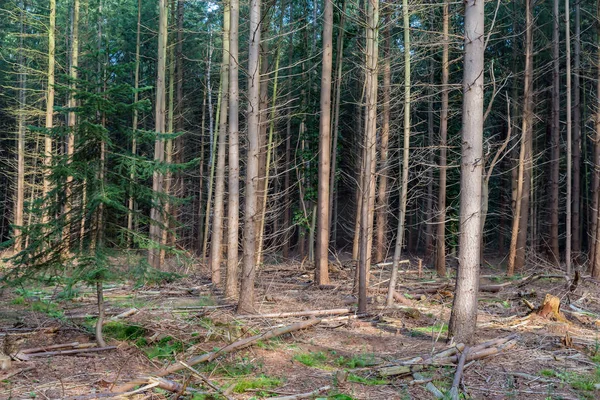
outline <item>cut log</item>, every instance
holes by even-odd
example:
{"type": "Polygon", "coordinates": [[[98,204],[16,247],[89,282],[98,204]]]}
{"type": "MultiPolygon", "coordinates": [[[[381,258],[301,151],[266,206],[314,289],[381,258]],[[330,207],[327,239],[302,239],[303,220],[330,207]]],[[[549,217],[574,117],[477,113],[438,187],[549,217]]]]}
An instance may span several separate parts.
{"type": "MultiPolygon", "coordinates": [[[[314,326],[320,323],[321,319],[312,319],[270,330],[261,334],[239,340],[211,353],[207,353],[193,357],[186,362],[190,367],[203,362],[209,362],[221,356],[250,346],[261,340],[265,340],[314,326]]],[[[116,392],[125,392],[131,390],[136,386],[146,382],[148,378],[137,378],[133,380],[112,389],[116,392]]],[[[185,368],[182,364],[177,363],[165,369],[159,371],[156,375],[163,377],[179,371],[185,368]]]]}
{"type": "Polygon", "coordinates": [[[242,315],[236,317],[242,319],[273,318],[297,317],[310,316],[335,315],[347,314],[355,311],[350,308],[342,308],[340,309],[318,310],[303,311],[293,312],[269,313],[265,314],[254,314],[242,315]]]}
{"type": "Polygon", "coordinates": [[[311,392],[293,395],[289,395],[276,397],[271,397],[270,400],[290,400],[309,399],[314,397],[317,396],[322,393],[330,390],[332,386],[325,386],[320,388],[319,388],[311,392]]]}

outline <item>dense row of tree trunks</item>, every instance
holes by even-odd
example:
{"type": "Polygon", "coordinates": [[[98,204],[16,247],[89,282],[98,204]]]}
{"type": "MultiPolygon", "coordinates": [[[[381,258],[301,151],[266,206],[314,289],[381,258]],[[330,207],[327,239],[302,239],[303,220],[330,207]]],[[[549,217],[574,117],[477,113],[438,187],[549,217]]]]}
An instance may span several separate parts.
{"type": "Polygon", "coordinates": [[[553,34],[552,47],[553,67],[552,82],[551,137],[551,156],[550,161],[551,167],[550,182],[551,186],[550,197],[550,255],[555,264],[559,265],[559,190],[560,168],[560,59],[559,24],[560,20],[559,13],[559,0],[553,0],[553,34]]]}

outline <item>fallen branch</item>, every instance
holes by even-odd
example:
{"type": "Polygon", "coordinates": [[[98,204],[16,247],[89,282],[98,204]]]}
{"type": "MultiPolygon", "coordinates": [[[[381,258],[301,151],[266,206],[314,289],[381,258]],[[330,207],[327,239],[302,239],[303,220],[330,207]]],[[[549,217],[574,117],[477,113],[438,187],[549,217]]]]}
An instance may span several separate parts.
{"type": "Polygon", "coordinates": [[[70,342],[72,343],[59,344],[40,347],[34,348],[24,349],[19,351],[19,354],[29,354],[33,353],[46,352],[50,350],[62,349],[67,348],[73,348],[78,346],[81,344],[78,342],[70,342]]]}
{"type": "Polygon", "coordinates": [[[179,361],[182,365],[192,372],[192,374],[198,377],[214,390],[225,397],[229,400],[232,400],[232,398],[226,395],[219,387],[211,383],[210,380],[198,371],[186,363],[182,361],[179,361]]]}
{"type": "Polygon", "coordinates": [[[115,316],[109,319],[111,320],[112,321],[113,321],[126,318],[135,314],[139,311],[137,308],[132,308],[115,316]]]}
{"type": "MultiPolygon", "coordinates": [[[[434,397],[438,399],[442,399],[444,398],[444,394],[431,382],[427,382],[426,386],[425,386],[427,390],[431,392],[434,396],[434,397]]],[[[425,381],[425,377],[419,373],[413,373],[413,377],[417,380],[421,381],[425,381]]]]}
{"type": "MultiPolygon", "coordinates": [[[[265,340],[292,332],[308,328],[316,325],[320,323],[321,319],[312,319],[270,330],[261,334],[239,340],[211,353],[207,353],[193,357],[186,362],[190,367],[203,362],[209,362],[221,356],[243,348],[249,347],[260,340],[265,340]]],[[[147,381],[147,378],[138,378],[114,388],[113,391],[121,392],[125,392],[134,388],[134,387],[147,381]]],[[[186,368],[178,362],[169,367],[158,372],[156,376],[163,377],[186,368]]]]}
{"type": "Polygon", "coordinates": [[[22,373],[25,372],[35,369],[35,367],[34,366],[30,366],[28,367],[20,368],[7,374],[0,376],[0,381],[4,381],[10,379],[10,378],[22,373]]]}
{"type": "Polygon", "coordinates": [[[314,397],[322,393],[330,390],[332,386],[325,386],[320,388],[319,388],[311,392],[293,395],[289,395],[277,397],[272,397],[269,399],[274,400],[291,400],[306,399],[314,397]]]}
{"type": "Polygon", "coordinates": [[[105,347],[83,348],[79,349],[67,350],[52,351],[48,352],[43,352],[28,354],[17,354],[16,358],[17,358],[23,361],[27,361],[33,358],[51,357],[55,356],[70,355],[84,353],[98,352],[116,349],[116,346],[107,346],[105,347]]]}
{"type": "Polygon", "coordinates": [[[453,382],[450,392],[450,396],[452,400],[458,400],[459,396],[459,386],[462,379],[463,372],[467,356],[469,349],[465,348],[461,355],[456,369],[456,373],[453,382]]]}
{"type": "Polygon", "coordinates": [[[241,315],[236,318],[243,319],[270,318],[300,317],[307,316],[337,315],[352,313],[354,310],[350,308],[343,308],[341,309],[317,310],[306,311],[290,312],[273,313],[263,314],[257,314],[241,315]]]}
{"type": "MultiPolygon", "coordinates": [[[[408,360],[402,361],[397,365],[380,368],[378,372],[382,377],[413,373],[422,369],[426,366],[435,365],[446,365],[457,364],[461,357],[456,354],[460,351],[464,351],[465,345],[461,343],[452,348],[446,350],[430,357],[418,357],[408,360]]],[[[496,339],[471,347],[466,357],[465,362],[476,360],[498,354],[515,346],[517,335],[513,334],[506,337],[496,339]]]]}

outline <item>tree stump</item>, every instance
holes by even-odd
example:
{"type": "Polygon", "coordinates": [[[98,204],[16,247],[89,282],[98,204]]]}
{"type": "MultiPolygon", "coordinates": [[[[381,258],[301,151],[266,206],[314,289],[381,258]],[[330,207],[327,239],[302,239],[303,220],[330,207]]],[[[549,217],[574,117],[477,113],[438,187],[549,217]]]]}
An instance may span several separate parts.
{"type": "Polygon", "coordinates": [[[560,299],[557,297],[550,294],[546,294],[544,301],[535,314],[542,318],[549,319],[561,322],[568,322],[564,316],[560,311],[560,299]]]}

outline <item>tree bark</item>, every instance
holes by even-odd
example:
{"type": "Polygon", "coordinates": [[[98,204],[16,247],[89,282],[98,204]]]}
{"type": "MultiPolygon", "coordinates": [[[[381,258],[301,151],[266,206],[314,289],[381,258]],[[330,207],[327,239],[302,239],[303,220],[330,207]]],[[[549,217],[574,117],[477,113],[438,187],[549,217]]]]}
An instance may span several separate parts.
{"type": "Polygon", "coordinates": [[[379,0],[367,0],[366,50],[366,80],[365,84],[366,96],[365,147],[365,158],[363,164],[363,180],[362,193],[361,216],[362,223],[360,227],[361,231],[360,243],[359,272],[359,290],[358,309],[359,313],[366,312],[368,277],[371,260],[371,251],[373,220],[373,211],[375,188],[376,142],[377,115],[378,41],[379,11],[379,0]]]}
{"type": "MultiPolygon", "coordinates": [[[[136,106],[133,113],[132,132],[132,143],[131,152],[133,156],[131,169],[130,170],[130,195],[128,201],[127,233],[128,241],[128,247],[132,246],[134,222],[134,210],[135,204],[132,186],[136,178],[136,164],[135,162],[137,154],[137,134],[139,113],[136,106]]],[[[136,105],[139,101],[139,95],[138,91],[139,87],[140,59],[141,35],[141,8],[142,4],[141,0],[138,0],[137,30],[136,37],[135,69],[134,76],[134,102],[136,105]]]]}
{"type": "MultiPolygon", "coordinates": [[[[582,206],[581,201],[581,121],[580,84],[581,46],[581,13],[580,0],[576,0],[575,5],[575,30],[573,46],[574,47],[573,76],[573,138],[572,159],[573,163],[572,180],[572,230],[572,251],[574,256],[577,257],[581,251],[581,238],[582,236],[580,207],[582,206]]],[[[570,14],[567,11],[566,16],[570,14]]]]}
{"type": "Polygon", "coordinates": [[[248,110],[247,114],[248,136],[248,147],[246,171],[246,181],[243,248],[244,255],[240,296],[237,311],[239,313],[254,313],[254,285],[256,270],[256,220],[258,209],[258,193],[259,145],[260,122],[259,117],[260,111],[259,107],[260,99],[260,62],[261,16],[261,0],[250,0],[250,28],[248,69],[249,73],[248,82],[248,110]]]}
{"type": "Polygon", "coordinates": [[[25,0],[20,3],[21,11],[20,19],[19,58],[19,99],[17,120],[17,184],[15,200],[14,227],[14,252],[18,253],[22,250],[24,242],[21,229],[24,224],[25,170],[25,138],[27,118],[25,114],[27,97],[26,95],[27,83],[27,75],[23,53],[24,49],[25,21],[25,0]]]}
{"type": "Polygon", "coordinates": [[[552,53],[553,60],[552,111],[551,158],[551,174],[550,178],[551,182],[550,205],[550,252],[554,263],[559,264],[560,257],[559,250],[559,203],[560,141],[560,79],[559,24],[559,0],[554,0],[553,5],[553,30],[552,53]]]}
{"type": "Polygon", "coordinates": [[[449,11],[449,0],[445,0],[443,7],[443,43],[442,66],[442,87],[441,102],[440,129],[439,183],[438,204],[438,220],[436,240],[436,270],[439,277],[446,277],[446,250],[445,241],[446,199],[447,159],[447,137],[449,94],[449,11]]]}
{"type": "Polygon", "coordinates": [[[566,107],[567,162],[567,180],[566,219],[566,247],[565,251],[566,273],[570,276],[571,270],[572,230],[572,139],[572,118],[571,77],[571,54],[570,31],[570,9],[569,0],[565,0],[565,35],[566,57],[566,98],[567,102],[566,107]]]}
{"type": "MultiPolygon", "coordinates": [[[[50,169],[52,162],[53,142],[49,131],[53,129],[54,102],[55,96],[55,40],[56,18],[56,0],[50,0],[49,15],[48,40],[48,70],[46,100],[45,127],[47,131],[44,136],[44,166],[45,168],[43,176],[43,198],[47,197],[50,191],[50,169]]],[[[42,219],[42,223],[47,223],[50,218],[48,211],[44,209],[42,219]]]]}
{"type": "Polygon", "coordinates": [[[525,68],[524,83],[523,106],[521,145],[518,170],[517,188],[515,202],[515,210],[513,222],[507,270],[507,275],[512,276],[516,270],[520,270],[523,268],[527,231],[531,162],[531,142],[532,138],[533,106],[532,80],[533,76],[533,42],[532,29],[533,18],[531,6],[531,0],[525,0],[526,8],[525,68]],[[520,253],[524,255],[519,256],[520,253]]]}
{"type": "Polygon", "coordinates": [[[387,243],[386,237],[387,229],[388,199],[388,186],[387,181],[388,167],[388,152],[390,128],[390,102],[391,70],[390,47],[391,26],[390,19],[388,16],[385,32],[384,47],[383,74],[383,87],[382,121],[381,132],[380,157],[379,182],[376,214],[376,238],[375,261],[377,263],[382,262],[385,258],[385,250],[387,243]]]}
{"type": "Polygon", "coordinates": [[[226,293],[227,297],[236,297],[238,289],[238,257],[239,235],[239,120],[239,84],[238,80],[239,68],[238,62],[239,48],[239,37],[238,33],[239,25],[239,0],[230,0],[230,19],[229,74],[229,152],[228,209],[227,250],[227,272],[226,293]]]}
{"type": "Polygon", "coordinates": [[[468,0],[465,5],[465,50],[463,84],[462,141],[461,172],[459,255],[459,265],[453,306],[449,326],[448,335],[457,342],[469,342],[473,340],[476,327],[477,311],[477,297],[479,281],[481,233],[481,201],[483,122],[483,97],[484,41],[484,1],[468,0]]]}
{"type": "MultiPolygon", "coordinates": [[[[166,0],[159,0],[159,19],[158,52],[155,115],[155,129],[156,135],[154,151],[154,159],[155,163],[163,163],[165,159],[164,140],[161,135],[165,133],[166,95],[165,91],[166,67],[167,35],[168,28],[167,5],[166,0]]],[[[153,175],[153,202],[150,217],[150,247],[148,250],[148,264],[155,269],[160,269],[160,258],[158,255],[158,246],[161,236],[162,213],[161,206],[160,195],[163,189],[163,183],[164,179],[163,174],[159,169],[155,168],[153,175]]]]}
{"type": "Polygon", "coordinates": [[[333,35],[333,0],[324,0],[324,16],[322,40],[322,62],[321,85],[319,132],[318,196],[317,207],[317,233],[315,267],[315,284],[320,285],[325,285],[329,283],[328,264],[329,242],[329,209],[330,191],[329,180],[330,176],[331,128],[331,102],[333,35]]]}
{"type": "Polygon", "coordinates": [[[404,126],[403,156],[402,163],[402,183],[400,197],[400,206],[396,240],[391,276],[386,301],[387,306],[393,305],[399,263],[401,256],[405,232],[406,213],[408,194],[409,164],[410,140],[411,119],[410,115],[411,111],[411,64],[410,53],[411,49],[410,44],[410,17],[407,0],[403,0],[402,7],[403,12],[404,36],[404,126]]]}
{"type": "Polygon", "coordinates": [[[214,216],[212,229],[210,262],[211,268],[211,280],[213,284],[218,285],[221,283],[221,275],[220,271],[223,251],[222,246],[225,193],[225,171],[227,132],[228,99],[229,85],[229,41],[230,17],[229,2],[226,0],[223,3],[224,10],[223,31],[223,44],[221,74],[221,88],[222,96],[220,112],[219,132],[217,162],[216,175],[214,216]]]}

